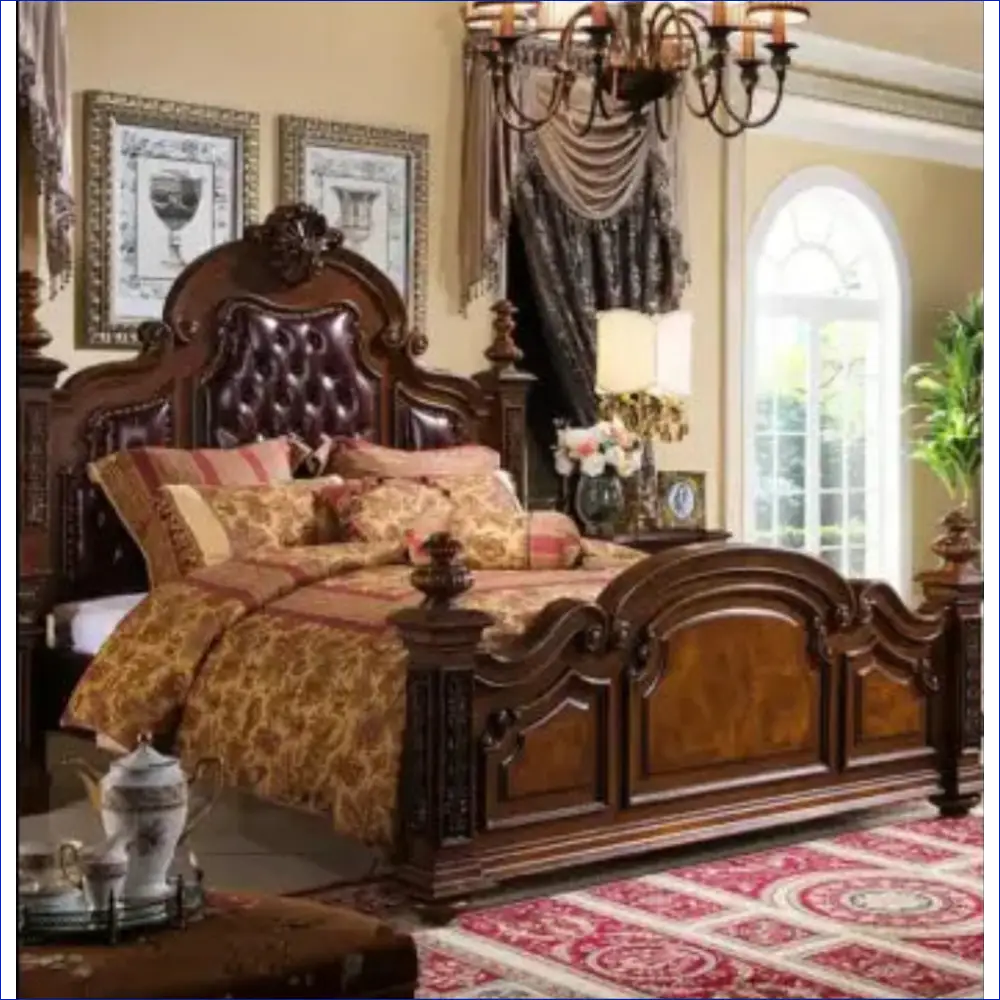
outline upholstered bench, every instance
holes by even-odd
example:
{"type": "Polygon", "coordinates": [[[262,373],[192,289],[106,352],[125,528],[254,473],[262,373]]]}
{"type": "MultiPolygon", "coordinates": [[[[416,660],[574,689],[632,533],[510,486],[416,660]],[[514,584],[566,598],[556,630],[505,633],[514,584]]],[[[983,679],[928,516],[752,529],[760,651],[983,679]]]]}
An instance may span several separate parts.
{"type": "Polygon", "coordinates": [[[19,948],[19,998],[174,998],[178,1000],[189,998],[413,998],[419,969],[413,939],[374,919],[351,911],[303,900],[226,894],[213,896],[205,916],[182,929],[171,929],[109,945],[69,945],[19,948]]]}

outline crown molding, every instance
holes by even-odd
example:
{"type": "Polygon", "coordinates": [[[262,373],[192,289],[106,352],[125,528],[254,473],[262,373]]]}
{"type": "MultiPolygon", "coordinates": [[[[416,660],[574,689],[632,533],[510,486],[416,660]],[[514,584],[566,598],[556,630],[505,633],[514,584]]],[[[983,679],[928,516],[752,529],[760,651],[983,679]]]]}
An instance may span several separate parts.
{"type": "Polygon", "coordinates": [[[935,63],[915,57],[839,40],[828,36],[802,31],[794,34],[799,47],[795,54],[796,67],[809,69],[812,75],[844,79],[885,89],[936,99],[941,102],[984,108],[984,74],[935,63]]]}
{"type": "Polygon", "coordinates": [[[762,133],[904,157],[975,169],[983,170],[985,146],[983,131],[976,129],[959,127],[931,120],[905,116],[889,111],[845,104],[833,99],[821,99],[787,94],[776,118],[762,133]]]}

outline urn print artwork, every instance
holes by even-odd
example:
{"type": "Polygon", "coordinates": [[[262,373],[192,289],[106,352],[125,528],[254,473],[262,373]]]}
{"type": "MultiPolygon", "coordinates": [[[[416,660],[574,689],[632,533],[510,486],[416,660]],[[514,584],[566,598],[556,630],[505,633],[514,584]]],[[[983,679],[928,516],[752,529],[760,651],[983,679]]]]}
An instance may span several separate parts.
{"type": "Polygon", "coordinates": [[[420,329],[424,322],[425,300],[427,181],[427,136],[395,130],[285,116],[280,119],[280,140],[282,172],[281,202],[305,202],[325,215],[329,224],[343,232],[345,249],[359,254],[392,279],[403,297],[413,324],[420,329]]]}
{"type": "Polygon", "coordinates": [[[83,347],[138,347],[137,329],[142,323],[161,318],[166,293],[184,268],[212,248],[241,236],[244,225],[255,221],[257,193],[258,118],[254,113],[91,91],[85,95],[86,175],[85,224],[86,307],[84,313],[83,347]]]}

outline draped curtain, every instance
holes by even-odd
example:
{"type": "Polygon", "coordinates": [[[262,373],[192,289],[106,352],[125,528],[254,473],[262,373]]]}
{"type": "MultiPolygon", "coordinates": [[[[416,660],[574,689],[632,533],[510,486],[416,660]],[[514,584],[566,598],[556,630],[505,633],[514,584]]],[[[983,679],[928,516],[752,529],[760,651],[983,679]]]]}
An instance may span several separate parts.
{"type": "MultiPolygon", "coordinates": [[[[628,111],[616,112],[607,120],[599,114],[586,136],[577,134],[589,110],[591,87],[584,79],[573,88],[568,107],[540,131],[521,135],[505,129],[495,106],[488,70],[466,53],[466,113],[463,155],[462,257],[464,286],[469,297],[498,286],[499,260],[511,210],[517,213],[547,342],[574,421],[591,422],[595,409],[595,312],[618,307],[661,312],[676,306],[689,277],[675,204],[678,190],[677,136],[662,144],[653,126],[636,128],[628,111]]],[[[528,114],[538,114],[552,96],[551,48],[540,45],[524,47],[513,87],[528,114]]]]}
{"type": "Polygon", "coordinates": [[[60,0],[18,2],[17,71],[18,116],[23,119],[26,136],[34,155],[35,175],[33,181],[36,194],[42,199],[46,260],[53,294],[69,280],[72,261],[72,230],[75,212],[71,168],[71,148],[67,67],[65,3],[60,0]]]}

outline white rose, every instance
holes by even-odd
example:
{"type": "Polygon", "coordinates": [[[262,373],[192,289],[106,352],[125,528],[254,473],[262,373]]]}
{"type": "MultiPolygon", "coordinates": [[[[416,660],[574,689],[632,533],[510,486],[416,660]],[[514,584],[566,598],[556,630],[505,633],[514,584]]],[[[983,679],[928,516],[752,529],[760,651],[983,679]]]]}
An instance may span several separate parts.
{"type": "Polygon", "coordinates": [[[578,452],[580,448],[593,438],[590,431],[586,429],[572,428],[565,430],[562,445],[571,454],[578,452]]]}
{"type": "Polygon", "coordinates": [[[606,466],[606,456],[599,451],[581,460],[580,467],[582,474],[588,477],[596,477],[600,476],[605,472],[606,466]]]}

